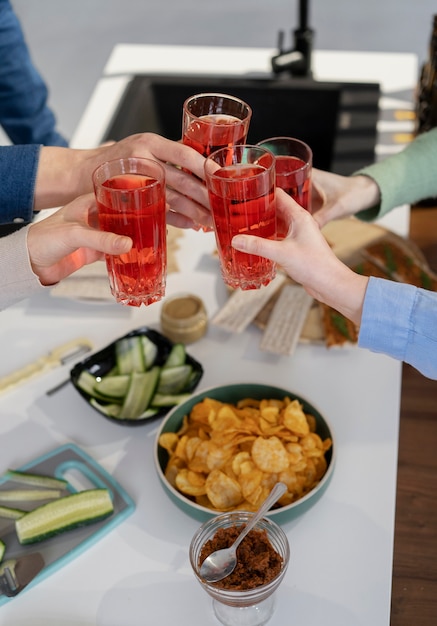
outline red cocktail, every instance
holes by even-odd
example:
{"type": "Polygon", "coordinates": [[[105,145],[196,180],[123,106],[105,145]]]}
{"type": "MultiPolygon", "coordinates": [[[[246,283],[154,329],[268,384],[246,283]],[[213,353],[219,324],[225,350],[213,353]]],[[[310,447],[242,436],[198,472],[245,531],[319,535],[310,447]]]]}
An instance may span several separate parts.
{"type": "Polygon", "coordinates": [[[132,306],[148,305],[161,299],[165,295],[166,275],[166,235],[164,170],[159,164],[151,160],[131,158],[132,159],[117,160],[102,164],[93,175],[98,214],[99,227],[103,230],[129,236],[134,242],[130,253],[119,255],[106,255],[106,261],[111,290],[117,301],[132,306]]]}
{"type": "Polygon", "coordinates": [[[239,119],[229,115],[222,115],[216,114],[201,117],[197,120],[192,122],[184,132],[183,143],[193,148],[202,155],[206,157],[216,150],[236,144],[244,144],[246,139],[246,131],[244,123],[239,119]]]}
{"type": "Polygon", "coordinates": [[[214,152],[205,162],[205,170],[218,250],[223,278],[227,285],[244,290],[255,289],[267,284],[275,277],[276,267],[273,262],[262,257],[237,251],[231,245],[233,237],[238,234],[249,234],[272,239],[276,238],[275,175],[274,156],[264,149],[252,146],[234,146],[214,152]],[[258,163],[262,157],[262,166],[258,163]]]}
{"type": "MultiPolygon", "coordinates": [[[[312,163],[312,152],[307,144],[297,139],[285,137],[277,137],[264,140],[258,144],[268,149],[273,152],[276,158],[276,185],[281,188],[305,209],[311,212],[311,185],[312,163]]],[[[284,238],[288,232],[288,227],[280,215],[278,215],[277,234],[280,239],[284,238]]]]}
{"type": "Polygon", "coordinates": [[[209,156],[212,152],[221,148],[239,144],[244,144],[246,140],[252,111],[246,103],[237,98],[223,94],[213,93],[206,93],[193,96],[186,100],[183,107],[183,116],[182,129],[183,143],[192,147],[205,157],[209,156]]]}

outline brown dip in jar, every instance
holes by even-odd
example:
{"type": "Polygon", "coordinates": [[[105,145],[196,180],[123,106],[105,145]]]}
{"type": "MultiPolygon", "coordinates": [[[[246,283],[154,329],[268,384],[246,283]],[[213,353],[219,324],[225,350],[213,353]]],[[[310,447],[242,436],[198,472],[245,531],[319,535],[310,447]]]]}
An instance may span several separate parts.
{"type": "MultiPolygon", "coordinates": [[[[237,564],[234,570],[230,575],[214,584],[216,587],[238,591],[252,589],[268,583],[277,577],[282,568],[282,557],[273,547],[268,537],[266,530],[252,529],[237,548],[237,564]]],[[[199,567],[208,555],[219,549],[230,547],[237,538],[243,526],[231,526],[223,528],[219,528],[211,539],[205,542],[199,556],[199,567]]]]}

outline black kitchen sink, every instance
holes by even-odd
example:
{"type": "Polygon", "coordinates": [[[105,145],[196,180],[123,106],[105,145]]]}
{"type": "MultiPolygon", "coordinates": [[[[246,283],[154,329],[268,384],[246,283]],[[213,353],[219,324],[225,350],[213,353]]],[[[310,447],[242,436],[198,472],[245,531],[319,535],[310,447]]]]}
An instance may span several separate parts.
{"type": "Polygon", "coordinates": [[[135,133],[148,131],[158,133],[175,141],[181,138],[182,105],[186,98],[196,93],[209,92],[218,92],[231,94],[244,100],[252,107],[253,113],[247,143],[254,143],[272,136],[294,136],[306,142],[312,147],[315,167],[346,175],[361,167],[374,162],[379,108],[380,86],[376,83],[319,82],[309,78],[259,76],[254,77],[179,75],[141,75],[134,76],[128,85],[103,140],[118,140],[135,133]]]}

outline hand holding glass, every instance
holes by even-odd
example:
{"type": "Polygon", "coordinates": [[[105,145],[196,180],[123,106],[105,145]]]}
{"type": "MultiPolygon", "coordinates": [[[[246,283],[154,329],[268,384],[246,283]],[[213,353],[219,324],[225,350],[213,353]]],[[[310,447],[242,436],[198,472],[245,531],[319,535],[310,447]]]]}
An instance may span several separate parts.
{"type": "Polygon", "coordinates": [[[237,251],[231,245],[233,237],[238,234],[249,234],[272,239],[276,239],[275,170],[275,158],[271,152],[261,147],[244,145],[240,145],[221,149],[211,154],[205,161],[205,173],[211,208],[222,275],[225,283],[234,288],[239,288],[243,290],[256,289],[268,284],[276,275],[276,266],[274,262],[259,256],[237,251]]]}
{"type": "Polygon", "coordinates": [[[128,236],[132,239],[133,245],[130,253],[119,255],[106,255],[106,261],[111,291],[118,302],[133,306],[148,305],[161,299],[165,294],[167,258],[166,251],[166,224],[165,173],[163,167],[152,159],[128,158],[105,162],[96,169],[93,175],[93,181],[100,229],[128,236]]]}

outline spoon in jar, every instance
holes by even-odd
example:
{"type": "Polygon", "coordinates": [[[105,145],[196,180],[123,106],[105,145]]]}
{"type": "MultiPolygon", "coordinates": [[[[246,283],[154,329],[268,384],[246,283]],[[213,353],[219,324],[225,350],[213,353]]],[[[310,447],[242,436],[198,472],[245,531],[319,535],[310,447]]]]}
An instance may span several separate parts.
{"type": "Polygon", "coordinates": [[[202,563],[199,572],[200,576],[207,582],[216,582],[228,576],[235,569],[237,562],[237,557],[236,552],[239,545],[249,532],[280,497],[286,492],[287,488],[284,483],[279,482],[273,488],[269,495],[264,501],[258,510],[247,523],[242,531],[234,542],[230,547],[218,550],[210,554],[202,563]]]}

